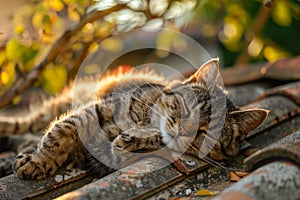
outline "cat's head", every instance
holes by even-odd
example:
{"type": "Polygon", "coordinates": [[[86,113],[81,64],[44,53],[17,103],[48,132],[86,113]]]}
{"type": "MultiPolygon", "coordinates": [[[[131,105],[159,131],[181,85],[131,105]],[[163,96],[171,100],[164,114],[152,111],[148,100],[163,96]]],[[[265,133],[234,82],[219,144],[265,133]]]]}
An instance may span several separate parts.
{"type": "Polygon", "coordinates": [[[186,150],[195,153],[208,155],[215,160],[222,160],[230,158],[238,153],[241,143],[246,137],[249,132],[257,127],[264,121],[268,114],[267,110],[257,108],[242,110],[234,105],[227,96],[226,92],[222,87],[222,82],[219,71],[219,59],[212,59],[201,66],[199,70],[187,79],[183,81],[174,81],[164,88],[162,96],[158,101],[157,108],[161,114],[159,119],[160,129],[162,133],[163,141],[171,149],[184,152],[186,150]]]}

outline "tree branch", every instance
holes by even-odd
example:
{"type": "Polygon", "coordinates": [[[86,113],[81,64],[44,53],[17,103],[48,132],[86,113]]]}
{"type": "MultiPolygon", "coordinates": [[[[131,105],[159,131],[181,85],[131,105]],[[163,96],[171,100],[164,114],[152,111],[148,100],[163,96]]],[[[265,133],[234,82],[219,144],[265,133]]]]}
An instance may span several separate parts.
{"type": "MultiPolygon", "coordinates": [[[[35,83],[39,76],[44,70],[49,63],[53,62],[56,57],[61,53],[61,49],[65,49],[67,47],[72,44],[69,41],[72,37],[82,30],[85,25],[92,22],[96,20],[102,19],[111,13],[121,11],[122,9],[129,8],[126,4],[116,4],[116,5],[108,9],[100,11],[95,11],[91,13],[86,15],[84,14],[79,23],[70,28],[66,31],[53,43],[48,52],[40,62],[36,64],[30,72],[24,77],[17,79],[14,83],[0,98],[0,109],[12,102],[13,98],[20,94],[35,83]]],[[[83,49],[79,53],[74,65],[70,71],[72,76],[74,76],[78,70],[80,66],[88,54],[87,48],[91,45],[92,41],[84,44],[83,49]]],[[[140,11],[145,13],[147,20],[149,20],[158,17],[153,15],[150,11],[148,6],[144,11],[140,11]]],[[[101,38],[97,38],[97,40],[101,41],[111,36],[112,36],[112,31],[111,33],[101,38]]],[[[174,0],[169,0],[169,8],[170,6],[174,0]]],[[[148,1],[149,6],[149,0],[148,1]]]]}
{"type": "Polygon", "coordinates": [[[61,36],[60,36],[52,46],[44,58],[28,73],[26,77],[18,80],[12,85],[10,89],[5,92],[0,98],[0,108],[2,108],[10,103],[13,99],[15,97],[34,84],[47,65],[59,54],[61,48],[65,47],[68,43],[69,39],[82,29],[86,24],[102,18],[110,13],[122,10],[122,9],[127,6],[122,4],[118,4],[107,10],[93,12],[93,13],[89,14],[73,27],[68,30],[61,36]]]}

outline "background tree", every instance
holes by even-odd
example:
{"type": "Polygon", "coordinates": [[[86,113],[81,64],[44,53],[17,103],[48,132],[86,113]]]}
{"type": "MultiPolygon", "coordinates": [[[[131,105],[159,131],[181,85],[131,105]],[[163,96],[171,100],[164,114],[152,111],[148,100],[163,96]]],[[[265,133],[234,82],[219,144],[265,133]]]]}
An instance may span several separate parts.
{"type": "Polygon", "coordinates": [[[188,12],[196,5],[196,1],[192,0],[137,0],[133,1],[125,0],[103,0],[99,1],[83,0],[45,0],[43,1],[34,1],[26,6],[18,13],[16,13],[14,21],[14,34],[7,42],[4,49],[0,53],[0,108],[9,104],[25,90],[34,84],[40,85],[47,91],[53,93],[60,91],[67,81],[74,78],[81,64],[90,51],[97,47],[98,43],[114,34],[131,30],[135,28],[145,26],[153,20],[159,21],[161,26],[167,26],[179,17],[188,12]]]}
{"type": "MultiPolygon", "coordinates": [[[[89,53],[97,49],[100,42],[117,33],[128,31],[148,24],[173,28],[182,23],[182,16],[193,11],[193,16],[189,21],[189,26],[194,26],[194,37],[199,40],[200,44],[204,41],[213,39],[221,53],[223,64],[227,66],[243,66],[250,62],[271,61],[300,54],[299,44],[300,22],[300,9],[299,0],[261,0],[257,1],[241,0],[225,0],[215,1],[203,0],[199,1],[193,0],[103,0],[99,1],[93,0],[48,0],[40,1],[32,0],[15,13],[13,23],[15,31],[0,50],[0,109],[12,102],[16,103],[23,92],[31,86],[42,87],[46,92],[54,94],[60,91],[67,82],[74,79],[80,66],[89,53]]],[[[106,43],[108,49],[117,48],[117,43],[106,43]]],[[[174,40],[174,38],[166,36],[160,41],[174,40]]]]}

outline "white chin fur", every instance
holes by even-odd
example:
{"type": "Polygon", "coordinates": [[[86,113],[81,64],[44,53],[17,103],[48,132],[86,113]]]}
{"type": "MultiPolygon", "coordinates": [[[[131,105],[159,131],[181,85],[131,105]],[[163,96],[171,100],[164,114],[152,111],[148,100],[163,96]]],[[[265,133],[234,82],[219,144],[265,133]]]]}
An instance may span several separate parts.
{"type": "Polygon", "coordinates": [[[166,124],[166,118],[164,117],[160,117],[160,122],[159,120],[160,124],[160,131],[162,134],[162,140],[164,144],[168,144],[172,139],[172,138],[167,132],[165,124],[166,124]]]}

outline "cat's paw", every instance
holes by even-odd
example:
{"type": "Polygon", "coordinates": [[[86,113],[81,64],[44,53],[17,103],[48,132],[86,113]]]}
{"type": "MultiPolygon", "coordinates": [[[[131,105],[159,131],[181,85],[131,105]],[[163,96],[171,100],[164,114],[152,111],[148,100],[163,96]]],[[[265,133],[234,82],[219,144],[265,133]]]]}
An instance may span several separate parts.
{"type": "Polygon", "coordinates": [[[112,144],[113,150],[115,153],[120,154],[132,151],[132,149],[133,151],[135,146],[133,141],[135,137],[128,133],[124,133],[126,132],[122,133],[116,138],[114,140],[112,144]]]}
{"type": "Polygon", "coordinates": [[[19,155],[18,155],[14,163],[13,164],[13,169],[15,173],[19,178],[24,179],[39,179],[39,180],[44,178],[47,177],[48,174],[51,175],[51,171],[46,171],[46,164],[44,161],[40,160],[38,156],[35,154],[21,154],[19,155]]]}

